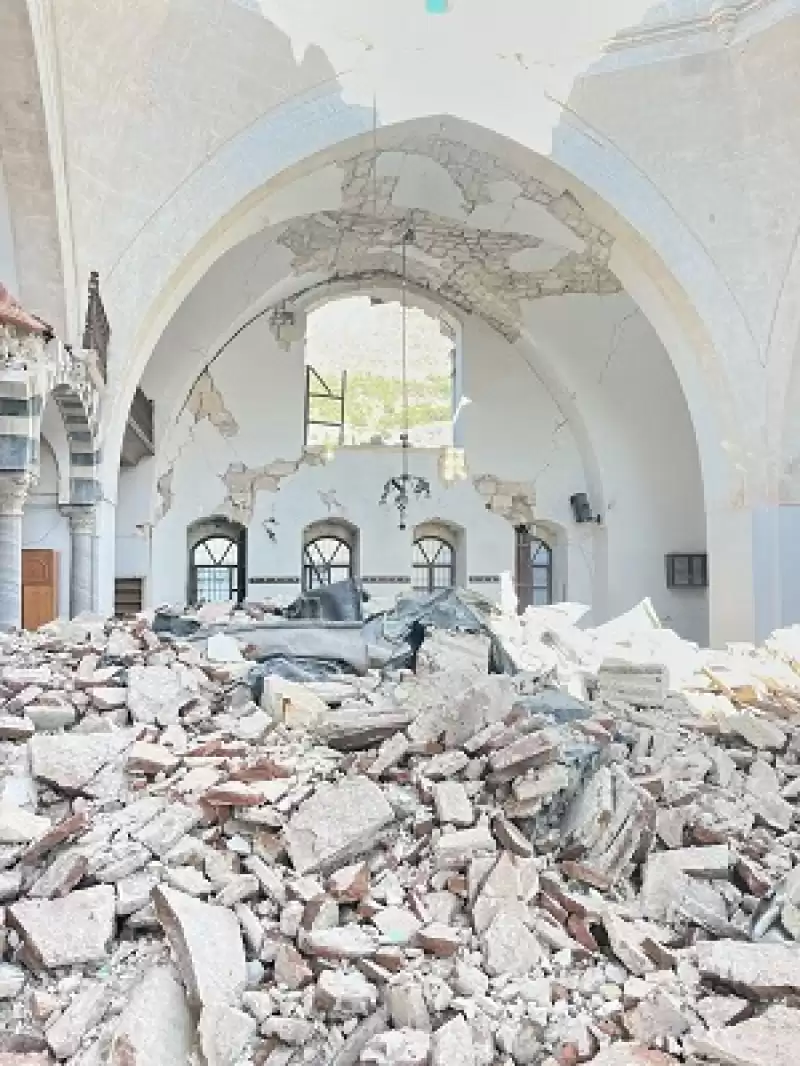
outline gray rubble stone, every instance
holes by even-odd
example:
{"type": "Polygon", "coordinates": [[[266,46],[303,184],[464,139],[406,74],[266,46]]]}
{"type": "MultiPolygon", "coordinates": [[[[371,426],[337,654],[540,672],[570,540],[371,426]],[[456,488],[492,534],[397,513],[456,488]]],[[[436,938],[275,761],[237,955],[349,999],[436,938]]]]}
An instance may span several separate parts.
{"type": "Polygon", "coordinates": [[[320,975],[315,992],[315,1006],[334,1018],[345,1018],[355,1016],[366,1016],[372,1013],[377,1005],[377,990],[364,976],[357,972],[344,972],[337,970],[326,970],[320,975]]]}
{"type": "Polygon", "coordinates": [[[8,801],[0,801],[0,844],[8,844],[29,843],[44,835],[51,827],[50,820],[43,816],[37,815],[8,801]]]}
{"type": "Polygon", "coordinates": [[[360,1062],[372,1066],[428,1066],[430,1050],[430,1035],[426,1032],[410,1029],[400,1029],[382,1033],[372,1038],[361,1055],[360,1062]]]}
{"type": "Polygon", "coordinates": [[[431,1020],[421,985],[417,983],[410,977],[404,975],[399,981],[388,988],[386,994],[386,1001],[392,1022],[396,1029],[407,1029],[430,1031],[431,1027],[431,1020]]]}
{"type": "Polygon", "coordinates": [[[620,1042],[601,1050],[595,1058],[591,1060],[591,1066],[679,1066],[678,1060],[669,1054],[647,1048],[639,1044],[620,1042]]]}
{"type": "Polygon", "coordinates": [[[189,1062],[194,1040],[194,1025],[187,1003],[184,989],[172,965],[157,965],[148,970],[133,990],[115,1027],[112,1039],[110,1061],[113,1066],[144,1066],[149,1063],[165,1066],[185,1066],[189,1062]]]}
{"type": "Polygon", "coordinates": [[[762,1015],[729,1027],[713,1030],[704,1035],[695,1036],[691,1041],[691,1050],[706,1057],[717,1066],[797,1066],[800,1043],[800,1010],[774,1004],[762,1015]]]}
{"type": "Polygon", "coordinates": [[[49,1046],[58,1059],[66,1059],[78,1052],[83,1036],[103,1019],[110,998],[110,991],[107,985],[97,980],[83,986],[70,1003],[66,1010],[46,1031],[46,1038],[49,1046]]]}
{"type": "Polygon", "coordinates": [[[474,1043],[471,1029],[462,1015],[458,1015],[434,1032],[431,1039],[431,1066],[475,1066],[476,1062],[474,1043]]]}
{"type": "Polygon", "coordinates": [[[68,893],[63,899],[19,902],[7,910],[7,922],[17,931],[24,942],[26,954],[37,964],[49,969],[102,960],[106,957],[108,945],[114,933],[115,893],[111,886],[105,885],[68,893]]]}
{"type": "Polygon", "coordinates": [[[198,1027],[198,1035],[206,1066],[237,1066],[245,1050],[256,1034],[256,1022],[249,1014],[225,1004],[219,1004],[203,1008],[198,1027]]]}
{"type": "Polygon", "coordinates": [[[190,1004],[196,1009],[223,1004],[237,1004],[247,982],[246,962],[240,926],[236,916],[229,910],[202,902],[172,889],[158,886],[151,893],[157,917],[167,936],[189,996],[190,1004]]]}
{"type": "Polygon", "coordinates": [[[499,911],[482,937],[486,970],[493,976],[503,975],[524,976],[540,964],[542,957],[542,949],[538,940],[516,915],[507,911],[499,911]]]}
{"type": "Polygon", "coordinates": [[[762,999],[769,999],[800,992],[800,945],[795,944],[787,945],[776,943],[741,943],[727,940],[700,942],[696,947],[697,966],[702,977],[720,981],[734,989],[762,999]]]}
{"type": "Polygon", "coordinates": [[[136,840],[160,858],[164,858],[167,854],[203,817],[198,808],[181,803],[173,803],[139,828],[133,835],[136,840]]]}
{"type": "Polygon", "coordinates": [[[134,730],[122,730],[114,733],[90,734],[36,735],[28,741],[33,776],[68,794],[76,795],[86,791],[92,781],[106,765],[113,762],[133,743],[136,734],[134,730]]]}
{"type": "Polygon", "coordinates": [[[475,819],[473,807],[465,788],[461,782],[450,780],[443,780],[435,785],[433,791],[438,820],[442,823],[450,824],[462,828],[471,826],[475,819]]]}
{"type": "Polygon", "coordinates": [[[154,665],[142,666],[135,665],[128,670],[128,706],[134,722],[166,726],[177,721],[182,707],[194,697],[196,692],[184,685],[181,675],[167,666],[154,665]]]}
{"type": "Polygon", "coordinates": [[[300,874],[331,870],[350,861],[371,848],[377,840],[382,830],[394,820],[394,812],[380,788],[366,777],[345,778],[336,784],[319,786],[313,795],[303,803],[291,819],[284,832],[288,851],[295,870],[300,874]]]}
{"type": "Polygon", "coordinates": [[[25,970],[17,966],[5,963],[0,963],[0,1000],[13,1000],[20,994],[24,986],[26,978],[25,970]]]}

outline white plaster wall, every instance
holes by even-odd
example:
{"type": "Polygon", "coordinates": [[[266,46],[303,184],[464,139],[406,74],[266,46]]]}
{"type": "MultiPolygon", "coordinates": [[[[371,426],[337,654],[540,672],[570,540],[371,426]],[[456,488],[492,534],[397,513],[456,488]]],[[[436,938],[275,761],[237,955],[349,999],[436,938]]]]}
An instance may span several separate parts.
{"type": "Polygon", "coordinates": [[[68,519],[58,511],[59,489],[59,472],[54,453],[46,439],[42,437],[40,453],[40,475],[37,483],[31,490],[26,501],[23,517],[23,548],[41,548],[55,550],[58,554],[58,605],[59,617],[69,617],[70,559],[70,529],[68,519]]]}
{"type": "MultiPolygon", "coordinates": [[[[662,619],[685,636],[705,643],[708,639],[708,599],[706,590],[671,591],[666,589],[664,555],[670,552],[701,552],[707,549],[703,494],[696,443],[686,404],[666,353],[649,324],[625,294],[607,297],[576,296],[538,301],[526,309],[526,324],[533,341],[557,360],[567,388],[576,398],[600,467],[604,500],[592,502],[603,511],[608,558],[608,615],[618,614],[649,595],[662,619]]],[[[567,498],[575,490],[565,485],[567,498]]]]}
{"type": "Polygon", "coordinates": [[[13,295],[18,294],[18,282],[16,266],[16,260],[10,209],[2,159],[0,155],[0,280],[13,295]]]}
{"type": "MultiPolygon", "coordinates": [[[[607,613],[618,613],[649,594],[665,621],[692,639],[708,639],[706,592],[671,593],[665,588],[664,553],[705,550],[704,514],[697,453],[685,404],[668,358],[648,324],[625,296],[598,298],[581,296],[538,301],[529,310],[525,324],[531,339],[557,358],[584,421],[602,474],[602,495],[591,502],[604,513],[605,527],[574,525],[568,497],[589,488],[585,460],[569,418],[557,407],[522,342],[511,345],[476,317],[464,318],[462,431],[470,473],[535,484],[537,519],[562,532],[556,547],[555,595],[591,603],[606,580],[607,613]]],[[[302,345],[281,350],[261,320],[243,333],[209,369],[239,432],[226,438],[207,419],[196,424],[184,411],[178,431],[167,435],[155,464],[157,475],[172,467],[171,505],[153,531],[152,602],[182,602],[186,592],[186,527],[198,518],[225,511],[225,472],[233,463],[257,468],[278,459],[296,460],[302,451],[303,399],[302,345]]],[[[303,527],[319,519],[342,517],[361,529],[361,575],[402,577],[411,573],[411,532],[400,533],[393,509],[376,506],[385,480],[399,471],[400,455],[394,448],[341,448],[328,466],[303,466],[274,492],[257,492],[249,529],[248,578],[299,577],[303,527]],[[275,518],[276,543],[269,540],[263,523],[275,518]]],[[[432,480],[433,500],[413,503],[408,525],[434,519],[454,522],[466,530],[467,574],[489,576],[513,569],[514,538],[510,523],[488,511],[469,480],[447,488],[438,480],[437,452],[414,451],[411,470],[432,480]]],[[[129,576],[146,572],[146,544],[134,527],[153,520],[152,462],[122,473],[117,518],[117,574],[129,576]]],[[[297,593],[297,585],[249,584],[250,598],[297,593]]],[[[370,586],[377,597],[396,593],[398,585],[370,586]]],[[[202,366],[184,374],[184,394],[202,366]]],[[[164,396],[164,404],[173,410],[173,397],[164,396]]]]}

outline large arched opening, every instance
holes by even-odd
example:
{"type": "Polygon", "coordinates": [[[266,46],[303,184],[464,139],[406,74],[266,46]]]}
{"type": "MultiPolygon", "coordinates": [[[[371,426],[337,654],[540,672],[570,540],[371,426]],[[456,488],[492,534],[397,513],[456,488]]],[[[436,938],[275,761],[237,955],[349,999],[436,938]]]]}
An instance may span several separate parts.
{"type": "MultiPolygon", "coordinates": [[[[359,138],[283,177],[234,212],[216,244],[209,236],[159,295],[140,327],[128,392],[142,380],[147,393],[161,397],[161,433],[174,442],[189,434],[198,455],[213,456],[208,500],[194,504],[200,514],[221,503],[265,532],[259,580],[289,590],[298,577],[279,561],[282,525],[302,518],[281,513],[284,501],[300,492],[330,497],[339,491],[327,466],[303,453],[303,426],[288,396],[271,396],[268,381],[232,402],[244,365],[282,367],[295,393],[302,385],[303,302],[326,285],[360,290],[398,284],[398,228],[412,218],[417,237],[409,282],[424,298],[458,317],[464,331],[466,411],[471,492],[494,485],[480,505],[495,525],[476,535],[485,559],[472,576],[488,583],[513,565],[515,501],[527,495],[537,517],[568,529],[569,597],[590,601],[598,619],[624,609],[639,595],[651,594],[666,621],[698,641],[709,635],[709,601],[705,589],[686,596],[664,587],[664,554],[706,551],[735,508],[743,448],[736,441],[735,407],[707,325],[658,256],[600,194],[580,184],[574,175],[495,135],[449,118],[384,131],[377,155],[359,138]],[[601,523],[574,524],[568,499],[585,491],[601,523]],[[472,163],[452,162],[460,145],[472,163]],[[261,425],[257,448],[247,425],[261,425]]],[[[171,541],[164,518],[175,511],[178,445],[154,460],[148,483],[156,488],[140,520],[155,523],[154,543],[171,541]]],[[[752,624],[752,608],[719,585],[710,598],[714,636],[752,624]]],[[[365,543],[365,566],[398,584],[409,579],[409,565],[399,550],[371,565],[365,543]]],[[[734,552],[746,563],[750,535],[744,514],[734,552]]],[[[120,430],[112,418],[107,430],[110,455],[120,430]]],[[[355,474],[337,459],[337,482],[355,474]]],[[[110,457],[103,477],[116,481],[110,457]]],[[[358,508],[347,517],[365,527],[358,508]]]]}

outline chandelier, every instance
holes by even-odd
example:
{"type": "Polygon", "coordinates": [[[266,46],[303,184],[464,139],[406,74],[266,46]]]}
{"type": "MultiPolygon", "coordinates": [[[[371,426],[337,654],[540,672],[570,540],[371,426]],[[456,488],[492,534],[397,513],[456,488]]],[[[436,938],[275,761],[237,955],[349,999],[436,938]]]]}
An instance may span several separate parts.
{"type": "Polygon", "coordinates": [[[402,399],[401,468],[401,474],[386,481],[379,503],[384,506],[391,501],[397,509],[400,531],[407,528],[406,515],[412,496],[430,498],[431,490],[429,481],[422,477],[411,475],[409,471],[409,409],[407,361],[407,245],[415,239],[413,229],[407,228],[402,237],[401,309],[401,363],[402,399]]]}

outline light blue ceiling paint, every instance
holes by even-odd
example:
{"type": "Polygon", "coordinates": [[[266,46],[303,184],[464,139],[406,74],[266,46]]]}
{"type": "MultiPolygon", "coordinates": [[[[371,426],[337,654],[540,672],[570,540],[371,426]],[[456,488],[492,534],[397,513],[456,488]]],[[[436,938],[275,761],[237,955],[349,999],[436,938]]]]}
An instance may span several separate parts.
{"type": "Polygon", "coordinates": [[[449,6],[449,0],[425,0],[426,4],[426,12],[434,14],[443,14],[448,12],[449,6]]]}

